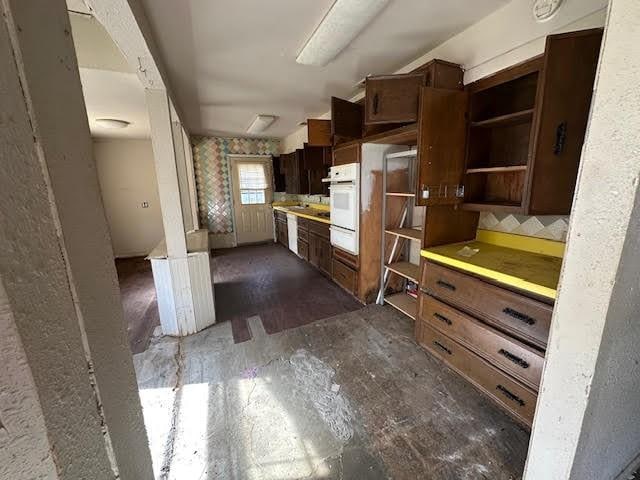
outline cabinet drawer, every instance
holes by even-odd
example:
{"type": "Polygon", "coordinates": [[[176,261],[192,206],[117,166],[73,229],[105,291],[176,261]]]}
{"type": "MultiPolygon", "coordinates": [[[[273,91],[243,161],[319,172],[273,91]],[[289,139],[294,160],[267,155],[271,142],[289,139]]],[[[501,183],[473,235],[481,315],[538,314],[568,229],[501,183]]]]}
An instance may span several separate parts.
{"type": "Polygon", "coordinates": [[[436,331],[424,322],[420,321],[418,342],[430,352],[444,361],[453,369],[459,373],[500,405],[509,411],[514,417],[530,426],[533,420],[536,404],[537,394],[499,370],[472,352],[448,337],[436,331]]]}
{"type": "Polygon", "coordinates": [[[356,294],[357,280],[357,275],[356,271],[350,268],[334,258],[332,267],[333,273],[332,278],[333,276],[334,281],[348,291],[355,295],[356,294]]]}
{"type": "Polygon", "coordinates": [[[426,294],[421,293],[419,315],[422,321],[460,342],[465,346],[508,373],[532,389],[538,392],[544,361],[544,356],[534,348],[529,347],[441,302],[426,294]]]}
{"type": "Polygon", "coordinates": [[[308,243],[298,238],[297,244],[298,250],[298,255],[303,259],[308,261],[309,258],[308,243]]]}
{"type": "Polygon", "coordinates": [[[308,227],[309,232],[328,239],[330,238],[330,229],[329,225],[321,222],[311,221],[307,223],[309,228],[308,227]]]}
{"type": "Polygon", "coordinates": [[[423,271],[422,286],[428,293],[510,333],[519,338],[542,348],[546,347],[553,308],[551,306],[497,286],[490,284],[466,274],[429,262],[425,262],[423,271]]]}
{"type": "Polygon", "coordinates": [[[274,210],[276,221],[282,221],[286,222],[286,213],[278,210],[274,210]]]}
{"type": "Polygon", "coordinates": [[[308,242],[308,238],[309,232],[307,228],[301,227],[299,224],[297,230],[298,235],[298,239],[304,242],[308,242]]]}
{"type": "Polygon", "coordinates": [[[355,270],[359,269],[358,268],[358,256],[352,254],[338,248],[333,248],[333,258],[339,260],[343,263],[351,267],[355,270]]]}
{"type": "Polygon", "coordinates": [[[360,163],[360,143],[356,143],[346,146],[334,147],[333,154],[333,166],[355,163],[360,163]]]}

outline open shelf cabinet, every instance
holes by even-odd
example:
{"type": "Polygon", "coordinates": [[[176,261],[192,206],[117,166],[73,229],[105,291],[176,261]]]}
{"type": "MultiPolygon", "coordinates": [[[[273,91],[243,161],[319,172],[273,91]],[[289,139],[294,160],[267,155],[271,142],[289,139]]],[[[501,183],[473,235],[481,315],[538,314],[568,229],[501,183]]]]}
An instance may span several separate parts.
{"type": "Polygon", "coordinates": [[[404,151],[386,154],[383,163],[383,176],[382,221],[383,237],[381,245],[381,268],[380,289],[378,295],[378,304],[388,304],[415,320],[417,312],[417,300],[406,292],[410,290],[417,293],[418,289],[420,268],[418,264],[411,261],[419,252],[423,237],[423,230],[414,226],[423,223],[420,213],[424,214],[424,207],[415,207],[415,191],[410,191],[416,187],[415,179],[417,164],[417,150],[412,149],[404,151]]]}
{"type": "Polygon", "coordinates": [[[526,214],[568,214],[570,210],[590,105],[602,33],[601,28],[548,36],[544,54],[480,80],[467,86],[469,96],[464,184],[464,208],[470,210],[484,210],[526,214]]]}

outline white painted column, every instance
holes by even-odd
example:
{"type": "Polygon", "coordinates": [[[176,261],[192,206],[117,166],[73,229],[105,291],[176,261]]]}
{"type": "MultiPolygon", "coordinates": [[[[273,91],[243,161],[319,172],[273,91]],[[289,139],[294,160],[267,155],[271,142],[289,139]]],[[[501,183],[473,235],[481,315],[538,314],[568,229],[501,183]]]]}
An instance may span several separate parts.
{"type": "Polygon", "coordinates": [[[3,0],[0,4],[0,153],[2,168],[0,180],[0,361],[3,371],[0,386],[0,478],[93,479],[152,479],[153,472],[124,320],[109,235],[102,204],[69,20],[64,0],[3,0]]]}
{"type": "Polygon", "coordinates": [[[183,135],[181,126],[177,130],[172,118],[170,101],[165,90],[155,89],[147,89],[147,99],[150,117],[152,141],[167,250],[165,258],[152,259],[152,264],[162,330],[167,335],[182,336],[198,332],[215,322],[215,314],[209,263],[209,249],[199,253],[188,253],[185,234],[185,224],[192,221],[185,222],[183,202],[189,202],[188,195],[181,195],[178,165],[182,165],[186,177],[185,155],[182,146],[183,135]]]}
{"type": "Polygon", "coordinates": [[[640,2],[636,0],[610,0],[609,11],[591,113],[577,185],[559,291],[555,309],[525,475],[525,480],[610,480],[629,477],[620,475],[627,469],[636,468],[640,446],[640,197],[638,189],[640,173],[640,18],[640,2]]]}

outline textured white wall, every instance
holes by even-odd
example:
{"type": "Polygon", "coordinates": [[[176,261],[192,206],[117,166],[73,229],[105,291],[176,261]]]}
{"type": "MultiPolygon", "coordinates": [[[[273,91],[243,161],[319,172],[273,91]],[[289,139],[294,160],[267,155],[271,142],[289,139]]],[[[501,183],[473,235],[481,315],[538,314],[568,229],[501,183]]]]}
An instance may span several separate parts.
{"type": "Polygon", "coordinates": [[[36,387],[28,364],[28,360],[18,333],[10,303],[0,279],[0,356],[0,383],[2,387],[0,395],[0,478],[7,479],[37,478],[43,480],[53,480],[58,478],[51,447],[48,440],[45,422],[36,387]]]}
{"type": "MultiPolygon", "coordinates": [[[[36,387],[60,479],[78,479],[113,480],[119,474],[122,479],[151,479],[153,474],[133,365],[126,333],[109,235],[102,204],[69,20],[64,0],[7,0],[0,3],[3,20],[0,25],[0,151],[3,169],[0,181],[0,274],[36,387]]],[[[27,449],[22,455],[31,458],[38,453],[27,449]]],[[[30,475],[16,478],[38,478],[30,475]]]]}
{"type": "Polygon", "coordinates": [[[93,148],[105,212],[109,227],[114,256],[125,257],[147,255],[164,236],[152,148],[150,140],[99,139],[94,141],[93,148]],[[142,208],[142,202],[148,202],[149,208],[142,208]]]}
{"type": "Polygon", "coordinates": [[[640,321],[640,195],[638,189],[640,174],[640,90],[638,86],[640,79],[640,3],[636,0],[611,0],[593,103],[577,185],[558,297],[555,308],[525,478],[529,480],[548,479],[610,480],[616,478],[640,452],[640,431],[638,427],[640,410],[640,321]]]}

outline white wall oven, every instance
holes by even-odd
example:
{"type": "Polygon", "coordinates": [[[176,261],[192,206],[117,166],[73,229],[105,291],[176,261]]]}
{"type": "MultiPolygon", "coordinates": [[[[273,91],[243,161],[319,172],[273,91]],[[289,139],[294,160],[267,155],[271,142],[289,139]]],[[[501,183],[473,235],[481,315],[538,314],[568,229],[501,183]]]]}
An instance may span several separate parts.
{"type": "Polygon", "coordinates": [[[351,253],[357,256],[359,247],[359,204],[360,182],[360,165],[356,163],[331,167],[328,180],[330,184],[330,213],[331,223],[330,232],[332,245],[351,253]]]}

